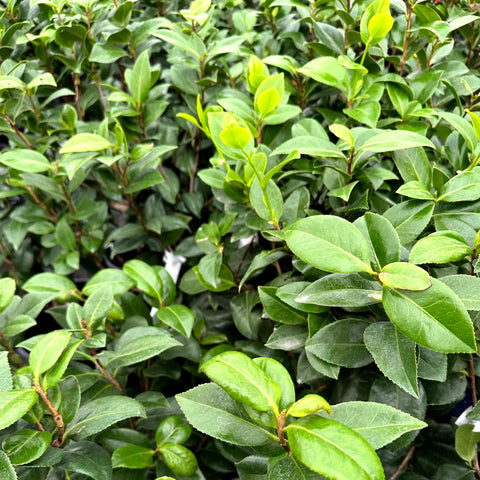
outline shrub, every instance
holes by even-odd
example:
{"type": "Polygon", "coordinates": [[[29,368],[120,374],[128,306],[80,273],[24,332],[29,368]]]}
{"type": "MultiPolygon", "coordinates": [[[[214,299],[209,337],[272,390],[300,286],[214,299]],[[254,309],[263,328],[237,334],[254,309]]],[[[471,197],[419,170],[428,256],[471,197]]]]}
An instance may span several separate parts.
{"type": "Polygon", "coordinates": [[[0,142],[0,253],[3,264],[0,285],[0,470],[4,479],[211,479],[215,478],[266,479],[404,480],[480,478],[475,422],[480,420],[476,383],[478,368],[476,333],[480,303],[480,118],[475,112],[479,100],[477,4],[375,0],[371,2],[292,0],[154,1],[6,1],[0,25],[0,142]]]}

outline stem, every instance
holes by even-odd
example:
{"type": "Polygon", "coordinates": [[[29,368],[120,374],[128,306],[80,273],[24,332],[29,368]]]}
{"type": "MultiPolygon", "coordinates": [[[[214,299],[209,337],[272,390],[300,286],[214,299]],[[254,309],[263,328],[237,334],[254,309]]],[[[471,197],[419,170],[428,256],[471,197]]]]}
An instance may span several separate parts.
{"type": "MultiPolygon", "coordinates": [[[[96,366],[104,378],[110,382],[114,388],[118,390],[122,395],[126,395],[123,389],[119,383],[104,367],[100,361],[96,357],[96,351],[92,348],[90,348],[90,353],[96,366]]],[[[91,333],[87,325],[85,320],[81,320],[81,325],[83,329],[84,334],[87,340],[92,338],[91,333]]]]}
{"type": "Polygon", "coordinates": [[[15,132],[30,149],[35,150],[35,148],[27,138],[20,131],[13,120],[6,114],[4,114],[4,117],[13,129],[15,132]]]}
{"type": "Polygon", "coordinates": [[[399,75],[401,76],[403,71],[406,60],[407,53],[409,40],[411,21],[412,12],[413,10],[411,5],[409,1],[407,1],[408,16],[407,17],[407,24],[405,36],[404,46],[401,60],[399,68],[399,75]]]}
{"type": "Polygon", "coordinates": [[[279,415],[277,420],[278,424],[278,428],[277,432],[278,434],[278,438],[282,447],[288,452],[290,452],[290,449],[288,445],[288,441],[285,439],[284,434],[285,421],[286,415],[286,411],[284,410],[279,415]]]}
{"type": "Polygon", "coordinates": [[[412,445],[408,451],[405,457],[397,469],[394,473],[389,479],[390,480],[395,480],[401,474],[402,470],[406,467],[412,456],[416,447],[414,446],[416,445],[412,445]]]}
{"type": "Polygon", "coordinates": [[[58,430],[58,434],[57,439],[51,442],[51,445],[55,447],[59,447],[63,444],[64,426],[64,422],[61,414],[58,412],[49,399],[46,393],[42,388],[37,380],[34,380],[33,385],[35,389],[46,405],[50,411],[57,426],[58,430]]]}
{"type": "Polygon", "coordinates": [[[83,121],[83,114],[81,106],[80,96],[79,85],[80,84],[79,77],[77,73],[72,73],[74,86],[75,96],[76,103],[78,116],[81,121],[83,121]]]}
{"type": "Polygon", "coordinates": [[[365,62],[366,57],[370,44],[370,40],[369,40],[366,45],[365,48],[360,64],[361,65],[363,66],[364,60],[365,62]]]}
{"type": "Polygon", "coordinates": [[[202,136],[202,131],[198,129],[198,133],[196,137],[195,144],[195,160],[193,169],[192,173],[190,177],[189,192],[192,193],[194,192],[194,185],[196,173],[198,169],[200,157],[201,142],[202,136]]]}
{"type": "Polygon", "coordinates": [[[34,200],[42,209],[45,212],[52,222],[52,223],[56,223],[57,218],[53,213],[48,210],[44,203],[38,197],[34,192],[30,186],[25,186],[25,187],[34,200]]]}
{"type": "Polygon", "coordinates": [[[435,50],[436,47],[439,42],[439,41],[438,37],[432,47],[432,50],[427,63],[427,68],[428,70],[431,66],[431,63],[433,59],[433,57],[435,50]]]}
{"type": "Polygon", "coordinates": [[[27,89],[26,92],[26,93],[29,100],[32,106],[36,119],[39,124],[41,123],[41,118],[40,113],[32,97],[29,93],[27,89]]]}

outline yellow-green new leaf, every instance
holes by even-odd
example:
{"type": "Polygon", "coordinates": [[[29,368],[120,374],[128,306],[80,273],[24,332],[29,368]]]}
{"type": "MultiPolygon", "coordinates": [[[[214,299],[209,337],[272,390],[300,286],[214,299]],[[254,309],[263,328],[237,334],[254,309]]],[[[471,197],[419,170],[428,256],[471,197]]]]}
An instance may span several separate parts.
{"type": "Polygon", "coordinates": [[[328,418],[324,418],[314,414],[297,420],[284,429],[288,437],[289,446],[293,454],[310,469],[327,477],[337,480],[384,480],[384,474],[381,462],[370,444],[359,434],[344,425],[328,418]]]}
{"type": "Polygon", "coordinates": [[[322,397],[318,395],[314,394],[307,394],[299,400],[293,404],[287,412],[287,416],[299,417],[303,417],[313,413],[316,413],[323,410],[329,413],[331,412],[331,408],[329,403],[322,397]]]}
{"type": "Polygon", "coordinates": [[[392,288],[418,291],[427,289],[432,285],[429,274],[424,270],[418,266],[402,262],[396,262],[385,266],[379,276],[382,285],[392,288]]]}
{"type": "Polygon", "coordinates": [[[67,141],[61,149],[60,154],[74,153],[91,152],[95,152],[102,151],[109,148],[113,146],[107,139],[99,135],[95,134],[84,133],[76,135],[67,141]]]}
{"type": "Polygon", "coordinates": [[[231,397],[259,411],[271,411],[278,415],[281,395],[280,387],[268,377],[264,371],[251,359],[246,355],[240,352],[228,351],[216,356],[203,365],[202,369],[207,376],[213,381],[222,387],[231,397]]]}
{"type": "Polygon", "coordinates": [[[38,399],[37,393],[32,389],[30,390],[9,390],[0,392],[0,409],[1,413],[0,418],[0,430],[5,429],[19,419],[35,404],[38,399]]]}
{"type": "Polygon", "coordinates": [[[370,40],[369,44],[373,45],[380,42],[388,33],[391,29],[393,25],[394,21],[393,17],[388,13],[378,13],[372,17],[368,23],[368,31],[370,36],[370,40]]]}

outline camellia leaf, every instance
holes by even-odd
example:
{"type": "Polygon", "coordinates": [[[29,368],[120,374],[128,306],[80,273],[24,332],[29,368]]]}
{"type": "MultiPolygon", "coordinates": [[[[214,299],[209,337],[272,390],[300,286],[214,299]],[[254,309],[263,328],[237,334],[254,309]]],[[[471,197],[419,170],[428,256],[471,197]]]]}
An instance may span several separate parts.
{"type": "Polygon", "coordinates": [[[480,440],[480,433],[473,431],[475,425],[469,424],[465,424],[459,426],[455,433],[455,449],[458,455],[464,460],[470,464],[474,458],[477,452],[476,446],[480,440]]]}
{"type": "Polygon", "coordinates": [[[137,58],[131,73],[129,81],[129,87],[133,98],[138,105],[142,104],[147,98],[149,93],[151,81],[151,70],[148,50],[144,50],[137,58]]]}
{"type": "Polygon", "coordinates": [[[182,445],[169,443],[162,445],[159,450],[165,461],[165,462],[175,475],[190,476],[194,474],[198,467],[198,464],[195,455],[188,449],[182,445]]]}
{"type": "Polygon", "coordinates": [[[277,106],[280,100],[280,96],[275,88],[270,88],[264,91],[259,95],[258,100],[258,113],[263,117],[271,113],[277,106]]]}
{"type": "Polygon", "coordinates": [[[182,418],[178,416],[171,416],[162,421],[158,427],[155,434],[155,440],[158,448],[159,447],[167,443],[182,444],[186,442],[190,436],[192,429],[190,425],[186,424],[182,418]]]}
{"type": "Polygon", "coordinates": [[[357,368],[371,363],[372,359],[364,344],[363,339],[364,331],[370,323],[367,319],[345,318],[334,322],[320,329],[311,337],[307,343],[306,349],[321,359],[332,364],[352,368],[357,368]]]}
{"type": "Polygon", "coordinates": [[[379,270],[386,265],[392,263],[400,261],[401,246],[399,237],[393,225],[383,216],[369,212],[368,212],[353,223],[361,232],[368,242],[370,249],[372,262],[376,263],[379,270]]]}
{"type": "Polygon", "coordinates": [[[246,413],[242,405],[234,400],[218,385],[210,383],[198,386],[175,397],[187,419],[196,429],[203,433],[228,443],[239,445],[252,446],[263,445],[273,440],[278,441],[277,437],[251,420],[246,413]]]}
{"type": "Polygon", "coordinates": [[[55,169],[54,167],[44,155],[36,151],[27,149],[11,149],[0,154],[0,163],[8,167],[22,172],[33,173],[39,173],[55,169]]]}
{"type": "Polygon", "coordinates": [[[317,81],[317,82],[332,86],[342,91],[347,91],[347,76],[345,68],[341,65],[335,57],[324,56],[313,60],[304,65],[302,68],[298,69],[298,72],[317,81]]]}
{"type": "Polygon", "coordinates": [[[78,134],[73,137],[66,142],[63,146],[60,151],[61,154],[73,153],[92,152],[97,152],[102,151],[113,146],[107,139],[97,134],[84,133],[82,134],[78,134]]]}
{"type": "Polygon", "coordinates": [[[112,294],[115,296],[119,296],[126,292],[135,285],[134,280],[121,270],[107,268],[96,272],[85,285],[82,291],[83,295],[89,296],[99,289],[105,286],[110,286],[112,290],[112,294]]]}
{"type": "Polygon", "coordinates": [[[372,296],[381,292],[381,288],[378,282],[367,280],[358,274],[331,274],[323,277],[310,284],[297,296],[295,300],[300,303],[319,305],[334,307],[360,307],[376,303],[378,301],[372,296]]]}
{"type": "Polygon", "coordinates": [[[480,167],[475,167],[474,170],[462,172],[452,178],[444,184],[439,193],[437,201],[450,202],[473,201],[480,198],[480,167]]]}
{"type": "Polygon", "coordinates": [[[453,275],[442,277],[439,279],[450,288],[461,300],[467,310],[480,311],[480,278],[474,276],[461,274],[463,275],[453,275]]]}
{"type": "Polygon", "coordinates": [[[71,333],[66,330],[56,330],[47,334],[36,343],[30,353],[29,359],[29,363],[33,373],[34,379],[38,380],[40,375],[48,370],[55,364],[70,341],[71,333]]]}
{"type": "Polygon", "coordinates": [[[287,412],[287,416],[301,417],[324,410],[330,413],[331,409],[330,404],[322,397],[318,395],[314,394],[307,394],[299,400],[292,405],[287,412]]]}
{"type": "Polygon", "coordinates": [[[378,276],[381,283],[387,287],[397,289],[412,290],[416,291],[421,290],[425,290],[431,286],[431,279],[427,272],[421,268],[409,263],[401,262],[396,262],[385,266],[378,276]]]}
{"type": "Polygon", "coordinates": [[[378,367],[384,375],[412,396],[418,397],[417,368],[417,360],[415,343],[400,333],[391,322],[377,322],[370,325],[365,329],[364,336],[365,346],[373,357],[378,367]]]}
{"type": "Polygon", "coordinates": [[[382,465],[374,450],[362,436],[344,425],[328,418],[323,418],[318,415],[310,415],[296,421],[285,428],[288,438],[289,446],[296,458],[312,470],[328,477],[338,480],[385,480],[382,465]]]}
{"type": "Polygon", "coordinates": [[[432,286],[426,290],[420,291],[396,290],[384,287],[383,296],[383,304],[388,317],[403,334],[418,344],[439,352],[450,353],[463,352],[467,353],[476,351],[476,346],[472,323],[467,311],[459,298],[447,286],[437,279],[432,278],[432,286]]]}
{"type": "Polygon", "coordinates": [[[157,316],[160,320],[174,329],[186,337],[190,337],[195,318],[193,312],[187,307],[183,305],[173,305],[157,310],[157,316]]]}
{"type": "Polygon", "coordinates": [[[0,392],[0,410],[2,414],[0,417],[0,430],[5,429],[19,419],[35,404],[38,399],[38,395],[33,389],[29,390],[18,390],[9,390],[0,392]]]}
{"type": "Polygon", "coordinates": [[[467,255],[471,255],[473,252],[463,237],[459,233],[452,231],[439,231],[420,239],[412,248],[409,259],[413,264],[436,263],[446,263],[454,261],[463,260],[467,255]]]}
{"type": "Polygon", "coordinates": [[[112,480],[111,454],[103,448],[99,448],[97,443],[86,441],[73,442],[66,446],[64,450],[64,456],[59,466],[63,469],[70,472],[76,472],[87,476],[95,480],[112,480]]]}
{"type": "Polygon", "coordinates": [[[140,260],[131,260],[125,263],[123,267],[124,272],[133,280],[135,281],[137,288],[160,301],[162,300],[163,286],[160,278],[154,269],[146,263],[140,260]]]}
{"type": "Polygon", "coordinates": [[[393,25],[394,21],[393,17],[387,13],[378,13],[373,16],[368,23],[368,30],[370,37],[370,45],[377,43],[386,36],[391,29],[393,25]]]}
{"type": "Polygon", "coordinates": [[[238,149],[244,149],[249,143],[251,138],[251,134],[250,130],[244,127],[234,126],[221,131],[219,135],[222,142],[226,145],[231,148],[238,149]]]}
{"type": "Polygon", "coordinates": [[[427,188],[419,181],[414,180],[406,183],[399,188],[396,192],[397,193],[411,198],[423,200],[434,200],[433,196],[427,188]]]}
{"type": "Polygon", "coordinates": [[[354,401],[350,402],[345,402],[332,406],[331,418],[350,428],[364,437],[375,451],[388,444],[405,433],[414,430],[425,428],[428,424],[401,411],[390,406],[379,403],[369,402],[354,401]]]}
{"type": "Polygon", "coordinates": [[[154,450],[140,446],[134,445],[126,445],[115,450],[112,455],[112,467],[115,468],[144,469],[153,466],[153,460],[154,450]]]}
{"type": "Polygon", "coordinates": [[[14,297],[16,288],[16,284],[14,279],[10,278],[2,278],[0,281],[0,313],[11,303],[14,297]]]}
{"type": "Polygon", "coordinates": [[[40,457],[47,449],[52,439],[52,435],[51,432],[26,429],[23,429],[8,436],[3,440],[2,447],[8,454],[9,458],[13,465],[22,465],[33,461],[40,457]]]}
{"type": "Polygon", "coordinates": [[[76,435],[80,440],[106,429],[111,425],[127,418],[134,417],[146,417],[145,408],[141,403],[131,398],[123,396],[108,396],[96,398],[88,402],[81,406],[72,422],[68,426],[64,436],[76,435]]]}
{"type": "Polygon", "coordinates": [[[10,461],[6,453],[0,450],[0,473],[2,480],[17,480],[18,478],[16,474],[15,470],[10,461]]]}
{"type": "Polygon", "coordinates": [[[202,365],[202,369],[208,377],[223,388],[235,399],[260,411],[274,411],[278,416],[281,394],[280,387],[271,380],[260,367],[256,364],[246,355],[240,352],[231,351],[227,351],[216,356],[212,359],[202,365]]]}
{"type": "Polygon", "coordinates": [[[427,146],[435,149],[435,146],[429,139],[424,136],[414,132],[402,130],[387,130],[371,137],[362,145],[358,148],[358,152],[365,151],[373,152],[377,153],[405,149],[415,147],[427,146]]]}
{"type": "Polygon", "coordinates": [[[339,217],[326,215],[305,218],[299,220],[285,230],[285,239],[290,249],[301,259],[311,265],[322,270],[339,273],[372,272],[370,265],[370,254],[368,244],[358,229],[348,221],[339,217]]]}

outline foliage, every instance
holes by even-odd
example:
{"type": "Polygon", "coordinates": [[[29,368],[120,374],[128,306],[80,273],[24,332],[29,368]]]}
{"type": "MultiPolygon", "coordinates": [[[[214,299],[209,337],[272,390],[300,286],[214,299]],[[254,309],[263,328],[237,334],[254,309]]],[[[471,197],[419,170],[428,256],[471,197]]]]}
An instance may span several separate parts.
{"type": "Polygon", "coordinates": [[[7,0],[0,18],[0,263],[0,471],[3,478],[123,480],[233,478],[263,480],[300,479],[371,480],[480,479],[478,459],[477,339],[480,305],[480,136],[478,58],[480,36],[476,2],[276,0],[170,0],[7,0]]]}

